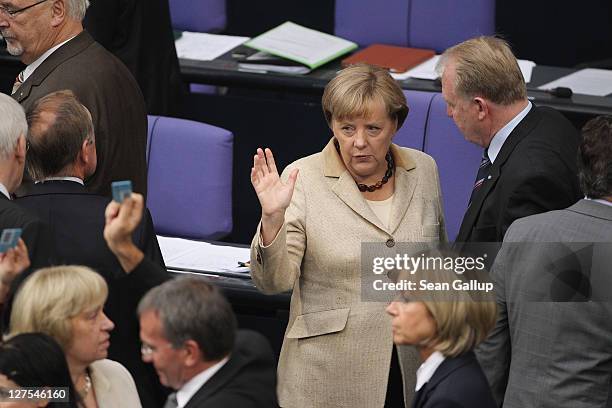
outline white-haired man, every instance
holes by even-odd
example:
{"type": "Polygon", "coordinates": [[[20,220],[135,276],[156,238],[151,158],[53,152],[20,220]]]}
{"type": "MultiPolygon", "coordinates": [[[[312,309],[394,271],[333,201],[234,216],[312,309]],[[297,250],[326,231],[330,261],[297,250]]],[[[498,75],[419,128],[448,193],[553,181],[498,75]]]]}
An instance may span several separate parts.
{"type": "Polygon", "coordinates": [[[43,235],[47,233],[45,226],[36,216],[20,207],[11,200],[11,195],[21,183],[25,164],[27,123],[24,112],[20,105],[7,95],[0,94],[0,145],[0,232],[7,228],[22,228],[22,238],[28,247],[30,259],[35,267],[45,266],[49,264],[48,240],[44,239],[43,235]]]}
{"type": "Polygon", "coordinates": [[[110,196],[110,185],[113,180],[132,179],[134,190],[146,194],[146,161],[145,156],[147,129],[146,111],[143,97],[138,85],[126,67],[115,57],[94,40],[83,28],[82,21],[89,4],[89,0],[4,0],[0,6],[0,32],[6,41],[8,53],[19,57],[27,66],[17,77],[11,94],[26,110],[39,98],[55,91],[70,89],[91,112],[95,130],[98,159],[97,171],[87,180],[88,190],[110,196]]]}

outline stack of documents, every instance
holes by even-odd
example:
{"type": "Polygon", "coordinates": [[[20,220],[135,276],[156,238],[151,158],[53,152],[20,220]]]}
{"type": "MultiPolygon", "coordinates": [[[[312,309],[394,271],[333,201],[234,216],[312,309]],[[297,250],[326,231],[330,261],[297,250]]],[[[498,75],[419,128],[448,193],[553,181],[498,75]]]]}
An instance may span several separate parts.
{"type": "Polygon", "coordinates": [[[314,30],[306,28],[291,22],[286,22],[281,25],[245,43],[246,46],[280,57],[302,64],[310,69],[314,69],[351,51],[357,48],[357,44],[353,42],[331,35],[314,30]]]}
{"type": "Polygon", "coordinates": [[[241,44],[249,40],[249,37],[242,37],[191,32],[183,32],[180,38],[175,41],[176,51],[179,58],[205,61],[214,59],[226,53],[241,44]]]}
{"type": "Polygon", "coordinates": [[[571,89],[574,93],[597,96],[606,96],[612,93],[612,70],[590,68],[580,70],[539,87],[539,89],[549,89],[557,87],[566,87],[571,89]]]}
{"type": "MultiPolygon", "coordinates": [[[[392,77],[398,80],[404,80],[409,78],[433,80],[437,79],[438,75],[435,69],[436,65],[439,61],[440,55],[437,55],[407,71],[402,73],[391,73],[392,77]]],[[[525,82],[528,83],[531,81],[532,71],[536,64],[532,61],[526,60],[517,60],[520,69],[523,75],[525,82]]]]}
{"type": "Polygon", "coordinates": [[[172,269],[197,272],[238,272],[248,274],[249,267],[243,265],[248,264],[250,257],[250,249],[248,248],[225,245],[217,245],[205,242],[176,238],[157,236],[164,261],[168,269],[172,269]]]}

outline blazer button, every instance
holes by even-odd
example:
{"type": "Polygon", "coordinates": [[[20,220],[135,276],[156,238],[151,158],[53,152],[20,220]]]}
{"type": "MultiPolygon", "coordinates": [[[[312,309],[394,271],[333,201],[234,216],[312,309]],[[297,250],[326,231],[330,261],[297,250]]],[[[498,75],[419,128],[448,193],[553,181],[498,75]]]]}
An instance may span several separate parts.
{"type": "Polygon", "coordinates": [[[395,246],[395,242],[393,238],[389,238],[386,242],[386,246],[390,248],[395,246]]]}
{"type": "Polygon", "coordinates": [[[262,263],[261,257],[262,256],[258,253],[256,257],[256,259],[259,265],[260,264],[262,263]]]}

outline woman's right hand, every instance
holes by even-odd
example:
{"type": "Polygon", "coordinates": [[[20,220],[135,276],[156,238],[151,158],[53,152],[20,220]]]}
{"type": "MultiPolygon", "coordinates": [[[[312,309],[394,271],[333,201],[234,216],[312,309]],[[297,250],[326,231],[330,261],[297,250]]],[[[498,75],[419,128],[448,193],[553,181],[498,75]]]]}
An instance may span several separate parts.
{"type": "Polygon", "coordinates": [[[264,245],[269,244],[274,238],[284,223],[284,216],[286,210],[290,204],[298,173],[297,169],[292,171],[286,183],[283,183],[279,176],[271,150],[267,148],[264,150],[258,147],[256,156],[254,155],[253,167],[251,171],[251,181],[259,200],[262,210],[262,232],[264,240],[264,245]]]}

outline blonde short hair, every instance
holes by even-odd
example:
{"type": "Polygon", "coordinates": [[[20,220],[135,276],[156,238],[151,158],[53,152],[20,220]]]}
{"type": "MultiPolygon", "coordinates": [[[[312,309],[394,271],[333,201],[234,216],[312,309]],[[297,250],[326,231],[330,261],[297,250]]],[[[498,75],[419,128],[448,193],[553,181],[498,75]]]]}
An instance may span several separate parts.
{"type": "MultiPolygon", "coordinates": [[[[474,279],[480,282],[488,282],[488,274],[486,270],[476,273],[466,272],[461,275],[451,269],[436,267],[418,270],[417,276],[426,276],[428,282],[447,284],[453,289],[449,291],[430,290],[417,292],[409,291],[403,292],[402,297],[409,301],[420,301],[424,303],[436,324],[436,335],[427,341],[436,350],[448,357],[454,357],[471,350],[484,340],[485,340],[495,324],[497,316],[497,308],[493,292],[485,293],[481,291],[471,291],[460,289],[454,289],[452,283],[457,280],[464,282],[474,279]]],[[[438,256],[445,258],[456,256],[450,253],[431,252],[427,256],[438,256]]]]}
{"type": "Polygon", "coordinates": [[[456,75],[455,90],[458,96],[465,98],[471,98],[475,96],[481,96],[497,104],[506,105],[526,99],[527,95],[525,82],[517,61],[508,43],[502,39],[489,36],[482,36],[465,41],[446,50],[440,59],[436,68],[439,74],[451,60],[455,64],[456,75]]]}
{"type": "Polygon", "coordinates": [[[9,335],[32,332],[42,332],[55,338],[65,351],[70,346],[72,339],[72,328],[70,319],[85,311],[93,310],[104,305],[108,292],[107,284],[101,276],[88,267],[80,266],[58,266],[40,269],[27,278],[17,293],[13,306],[10,318],[9,335]]]}
{"type": "Polygon", "coordinates": [[[330,127],[333,119],[339,120],[361,116],[366,116],[372,102],[378,100],[382,100],[390,118],[397,121],[397,130],[401,127],[409,111],[404,93],[395,81],[385,69],[366,64],[356,64],[348,67],[339,72],[326,86],[322,99],[322,105],[326,121],[330,127]]]}

